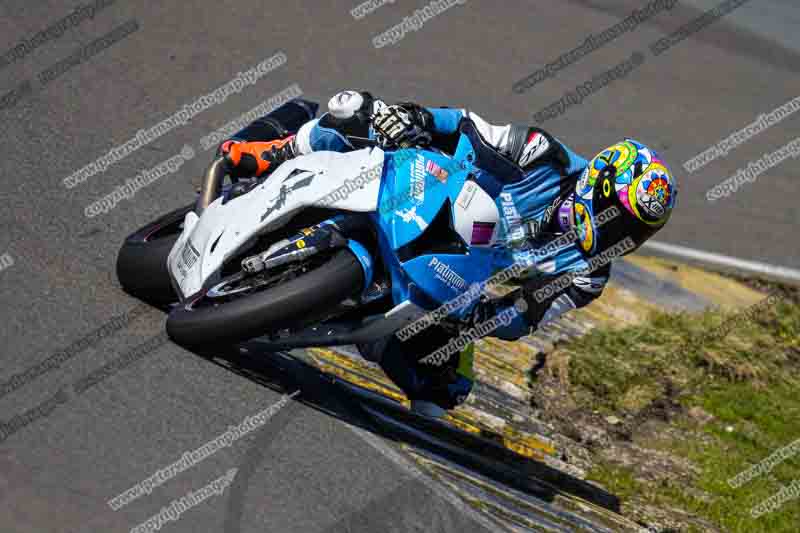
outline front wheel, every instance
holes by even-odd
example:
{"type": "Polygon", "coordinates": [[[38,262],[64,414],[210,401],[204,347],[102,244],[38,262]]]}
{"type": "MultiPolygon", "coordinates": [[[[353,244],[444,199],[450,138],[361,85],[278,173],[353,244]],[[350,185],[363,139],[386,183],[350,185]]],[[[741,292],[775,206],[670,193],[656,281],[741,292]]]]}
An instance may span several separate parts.
{"type": "Polygon", "coordinates": [[[167,214],[140,229],[126,238],[118,254],[116,269],[118,279],[123,289],[133,296],[153,305],[164,306],[178,300],[177,296],[172,287],[167,267],[167,257],[181,233],[183,221],[187,213],[193,209],[194,204],[190,204],[167,214]]]}
{"type": "Polygon", "coordinates": [[[286,329],[296,329],[301,325],[307,325],[326,318],[342,301],[358,294],[363,289],[364,275],[361,265],[351,251],[344,249],[329,257],[313,256],[305,262],[286,265],[282,272],[259,276],[245,277],[240,273],[229,277],[211,289],[200,299],[187,305],[174,308],[167,319],[167,333],[174,342],[186,346],[230,344],[286,329]]]}

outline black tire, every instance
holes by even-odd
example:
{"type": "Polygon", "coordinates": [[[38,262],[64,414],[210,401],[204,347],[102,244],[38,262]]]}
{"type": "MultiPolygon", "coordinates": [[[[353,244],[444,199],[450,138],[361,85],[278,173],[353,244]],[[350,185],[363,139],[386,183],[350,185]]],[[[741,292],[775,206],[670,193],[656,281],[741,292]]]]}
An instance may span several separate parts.
{"type": "Polygon", "coordinates": [[[167,268],[167,257],[180,234],[179,226],[186,214],[193,209],[194,203],[169,213],[138,230],[126,238],[118,254],[116,267],[117,277],[123,289],[129,294],[152,305],[164,306],[179,300],[171,284],[167,268]]]}
{"type": "Polygon", "coordinates": [[[364,276],[360,263],[350,250],[341,250],[321,266],[282,284],[217,306],[188,309],[182,306],[174,308],[169,315],[166,326],[169,337],[178,344],[186,346],[232,344],[286,328],[296,327],[298,323],[307,323],[323,317],[334,307],[363,288],[364,276]]]}

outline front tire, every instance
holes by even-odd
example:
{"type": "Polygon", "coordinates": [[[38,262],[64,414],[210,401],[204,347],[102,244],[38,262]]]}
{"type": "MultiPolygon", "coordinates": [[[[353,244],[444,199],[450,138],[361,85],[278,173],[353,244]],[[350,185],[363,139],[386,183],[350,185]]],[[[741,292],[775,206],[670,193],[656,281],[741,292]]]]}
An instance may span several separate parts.
{"type": "Polygon", "coordinates": [[[323,318],[342,301],[359,293],[363,287],[364,275],[361,265],[351,251],[345,249],[338,252],[322,265],[282,284],[217,305],[202,307],[179,306],[173,309],[168,318],[166,326],[169,337],[178,344],[185,346],[231,344],[284,329],[295,328],[299,323],[307,324],[323,318]]]}
{"type": "Polygon", "coordinates": [[[186,214],[194,208],[194,204],[190,204],[167,214],[148,224],[126,238],[118,254],[116,267],[117,277],[123,289],[131,295],[152,305],[164,306],[179,300],[171,284],[167,266],[167,257],[181,233],[181,226],[186,214]]]}

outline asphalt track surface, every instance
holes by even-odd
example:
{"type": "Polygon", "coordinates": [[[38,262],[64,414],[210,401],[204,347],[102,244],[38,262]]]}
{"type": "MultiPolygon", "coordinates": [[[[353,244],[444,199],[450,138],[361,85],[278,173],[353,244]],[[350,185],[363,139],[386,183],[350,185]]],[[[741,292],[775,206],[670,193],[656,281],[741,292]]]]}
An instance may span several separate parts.
{"type": "MultiPolygon", "coordinates": [[[[0,254],[7,253],[14,263],[0,272],[0,380],[4,383],[138,304],[119,290],[112,267],[123,236],[164,212],[187,203],[209,155],[202,152],[176,173],[156,181],[106,214],[87,220],[83,209],[141,170],[156,165],[230,120],[296,82],[307,97],[322,102],[341,88],[367,88],[384,98],[471,107],[493,122],[529,122],[533,113],[561,97],[562,93],[641,50],[647,58],[641,67],[543,126],[587,156],[629,134],[654,145],[674,168],[732,132],[800,94],[800,46],[786,22],[798,19],[792,3],[756,0],[655,58],[647,46],[701,13],[682,2],[521,95],[512,93],[512,84],[583,41],[588,33],[609,27],[643,3],[613,0],[469,1],[448,10],[392,46],[374,49],[371,39],[426,3],[393,2],[357,21],[349,14],[356,2],[267,2],[222,0],[167,3],[119,0],[0,71],[1,95],[130,19],[138,22],[139,30],[72,68],[44,87],[35,80],[29,93],[1,111],[0,254]],[[61,180],[117,145],[281,49],[287,54],[287,64],[72,190],[61,180]]],[[[296,389],[288,379],[267,388],[168,342],[83,390],[75,382],[163,331],[163,314],[148,309],[129,325],[97,341],[49,371],[0,396],[0,419],[5,423],[36,408],[32,421],[0,440],[0,531],[17,533],[129,531],[175,499],[200,488],[232,468],[240,469],[234,485],[163,526],[162,531],[486,531],[474,514],[443,497],[335,417],[302,401],[314,393],[306,389],[258,432],[228,447],[116,512],[105,501],[296,389]]],[[[800,118],[795,115],[691,176],[683,176],[679,210],[660,238],[667,242],[799,268],[797,159],[786,161],[728,198],[709,205],[704,192],[752,160],[789,142],[800,118]]],[[[0,53],[40,31],[78,7],[76,2],[5,0],[0,6],[0,53]]]]}

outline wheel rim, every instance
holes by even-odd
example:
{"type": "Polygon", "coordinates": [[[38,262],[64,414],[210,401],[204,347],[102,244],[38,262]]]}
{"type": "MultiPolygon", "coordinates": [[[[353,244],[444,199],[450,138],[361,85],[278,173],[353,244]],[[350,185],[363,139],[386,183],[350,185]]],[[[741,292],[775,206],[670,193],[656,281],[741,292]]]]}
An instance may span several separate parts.
{"type": "Polygon", "coordinates": [[[318,267],[327,260],[319,254],[300,262],[284,265],[281,270],[273,273],[261,273],[254,275],[247,275],[241,271],[228,276],[213,286],[200,298],[186,306],[189,310],[201,307],[216,306],[236,298],[245,296],[266,290],[291,280],[305,273],[318,267]]]}

